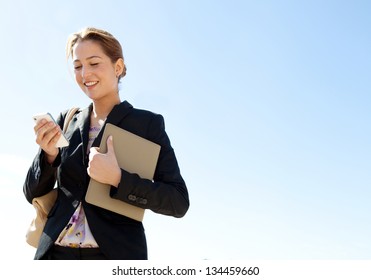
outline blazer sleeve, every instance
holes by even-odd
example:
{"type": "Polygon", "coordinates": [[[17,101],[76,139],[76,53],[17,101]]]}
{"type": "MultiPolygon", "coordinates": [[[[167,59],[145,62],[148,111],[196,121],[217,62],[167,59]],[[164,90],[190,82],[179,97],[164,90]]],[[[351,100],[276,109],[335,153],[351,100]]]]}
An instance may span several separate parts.
{"type": "Polygon", "coordinates": [[[56,167],[47,163],[45,159],[45,155],[44,151],[40,149],[38,153],[34,159],[28,171],[23,187],[23,191],[26,198],[29,203],[32,203],[33,198],[41,196],[47,193],[53,189],[56,181],[56,167]]]}
{"type": "MultiPolygon", "coordinates": [[[[45,152],[40,148],[33,161],[27,173],[25,181],[23,187],[23,191],[26,198],[29,203],[32,203],[32,199],[43,195],[47,193],[53,189],[55,185],[57,169],[60,164],[61,158],[59,153],[52,165],[46,162],[45,156],[45,152]]],[[[59,114],[57,122],[62,128],[61,124],[63,124],[64,119],[62,114],[59,114]]]]}
{"type": "Polygon", "coordinates": [[[117,189],[113,187],[111,194],[113,198],[119,199],[128,203],[142,208],[149,209],[157,213],[172,216],[179,218],[184,216],[188,210],[189,206],[189,200],[187,188],[185,182],[182,177],[180,171],[176,157],[165,129],[164,118],[160,115],[154,115],[148,127],[148,138],[161,146],[160,153],[154,176],[154,180],[142,179],[136,174],[130,173],[121,169],[121,180],[117,189]]]}

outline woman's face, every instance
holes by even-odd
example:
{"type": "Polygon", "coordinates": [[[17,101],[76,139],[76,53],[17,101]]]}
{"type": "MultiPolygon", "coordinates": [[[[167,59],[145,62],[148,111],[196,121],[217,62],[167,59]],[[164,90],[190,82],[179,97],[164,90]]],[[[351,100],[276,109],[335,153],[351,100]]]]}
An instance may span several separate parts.
{"type": "Polygon", "coordinates": [[[73,49],[73,63],[76,82],[89,98],[96,101],[107,98],[113,97],[117,97],[118,91],[118,75],[121,74],[122,68],[120,68],[120,59],[116,63],[112,63],[110,58],[104,53],[99,43],[89,40],[81,41],[76,43],[73,49]]]}

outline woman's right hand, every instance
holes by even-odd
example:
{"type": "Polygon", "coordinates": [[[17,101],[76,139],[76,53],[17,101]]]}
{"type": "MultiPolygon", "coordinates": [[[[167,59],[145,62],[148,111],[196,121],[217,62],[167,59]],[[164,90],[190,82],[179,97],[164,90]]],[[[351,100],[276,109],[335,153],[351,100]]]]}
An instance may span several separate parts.
{"type": "Polygon", "coordinates": [[[59,126],[53,122],[49,122],[43,119],[34,126],[34,130],[36,135],[36,142],[40,147],[46,154],[46,159],[49,164],[52,164],[56,158],[59,152],[59,149],[55,147],[56,142],[57,142],[61,135],[61,130],[59,126]]]}

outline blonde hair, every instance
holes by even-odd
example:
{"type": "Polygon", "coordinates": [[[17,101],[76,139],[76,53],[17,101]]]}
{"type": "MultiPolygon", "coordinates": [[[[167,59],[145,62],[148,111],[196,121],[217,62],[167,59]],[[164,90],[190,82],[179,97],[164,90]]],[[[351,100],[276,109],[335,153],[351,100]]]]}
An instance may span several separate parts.
{"type": "MultiPolygon", "coordinates": [[[[104,30],[92,27],[86,27],[78,32],[71,34],[68,38],[66,49],[66,58],[73,57],[73,48],[76,43],[83,41],[90,40],[95,42],[99,44],[102,48],[104,53],[111,59],[112,63],[115,63],[120,58],[124,60],[121,44],[119,42],[113,35],[108,32],[104,30]]],[[[126,75],[126,65],[124,64],[123,70],[120,76],[119,75],[119,80],[126,75]]]]}

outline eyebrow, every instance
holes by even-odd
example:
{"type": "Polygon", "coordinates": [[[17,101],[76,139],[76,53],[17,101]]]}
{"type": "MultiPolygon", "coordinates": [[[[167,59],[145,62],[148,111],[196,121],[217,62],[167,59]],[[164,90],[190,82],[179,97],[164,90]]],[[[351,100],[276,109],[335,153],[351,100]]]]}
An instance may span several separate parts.
{"type": "MultiPolygon", "coordinates": [[[[92,55],[94,56],[87,57],[86,60],[89,60],[95,58],[100,58],[101,60],[101,57],[100,56],[92,55]]],[[[76,59],[72,62],[78,62],[81,60],[78,59],[76,59]]]]}

